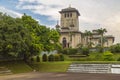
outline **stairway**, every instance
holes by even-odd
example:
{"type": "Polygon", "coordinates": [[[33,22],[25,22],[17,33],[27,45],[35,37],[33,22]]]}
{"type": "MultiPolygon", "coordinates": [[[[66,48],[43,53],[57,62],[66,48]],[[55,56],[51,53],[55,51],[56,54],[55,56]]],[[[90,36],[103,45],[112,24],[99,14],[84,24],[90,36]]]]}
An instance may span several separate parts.
{"type": "Polygon", "coordinates": [[[0,75],[7,74],[12,74],[11,70],[10,70],[5,67],[0,67],[0,75]]]}
{"type": "Polygon", "coordinates": [[[111,71],[110,66],[112,65],[108,64],[84,64],[74,63],[70,65],[67,72],[73,72],[86,73],[110,73],[111,71]]]}

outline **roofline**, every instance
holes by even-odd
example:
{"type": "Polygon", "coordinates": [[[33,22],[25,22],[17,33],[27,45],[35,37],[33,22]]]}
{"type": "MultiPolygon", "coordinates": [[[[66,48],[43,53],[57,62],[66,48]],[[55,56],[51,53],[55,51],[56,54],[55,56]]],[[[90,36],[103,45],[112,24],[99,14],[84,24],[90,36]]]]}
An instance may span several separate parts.
{"type": "Polygon", "coordinates": [[[63,13],[70,12],[77,12],[78,16],[81,16],[79,12],[76,10],[73,10],[69,11],[59,11],[59,13],[63,13]]]}
{"type": "Polygon", "coordinates": [[[76,33],[81,33],[82,35],[82,32],[80,31],[60,31],[60,33],[71,33],[69,32],[76,33]]]}

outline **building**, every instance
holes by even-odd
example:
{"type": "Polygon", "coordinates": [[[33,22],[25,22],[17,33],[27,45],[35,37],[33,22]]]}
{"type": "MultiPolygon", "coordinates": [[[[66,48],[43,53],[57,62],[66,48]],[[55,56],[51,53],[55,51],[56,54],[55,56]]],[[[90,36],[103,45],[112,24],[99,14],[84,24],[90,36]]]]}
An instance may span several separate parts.
{"type": "MultiPolygon", "coordinates": [[[[63,46],[63,48],[67,48],[71,47],[72,48],[76,48],[79,44],[86,45],[86,40],[84,39],[86,39],[81,31],[79,31],[79,18],[80,14],[78,10],[76,8],[72,8],[70,5],[70,7],[63,9],[60,11],[59,12],[61,16],[60,21],[60,27],[57,23],[56,27],[57,29],[59,28],[61,36],[60,38],[60,42],[63,46]]],[[[100,36],[98,35],[95,37],[96,34],[94,32],[93,30],[94,36],[91,38],[89,38],[89,41],[93,42],[95,44],[91,46],[94,47],[99,44],[98,36],[100,39],[100,36]]],[[[114,37],[112,36],[106,36],[106,38],[108,41],[109,42],[105,43],[105,46],[110,46],[112,45],[114,41],[114,37]]]]}
{"type": "MultiPolygon", "coordinates": [[[[91,42],[93,43],[92,47],[95,47],[100,45],[100,41],[101,39],[100,40],[101,36],[101,35],[96,32],[98,31],[94,30],[92,32],[91,42]]],[[[103,46],[105,47],[109,47],[113,45],[114,41],[114,36],[110,35],[105,35],[103,38],[103,46]]]]}

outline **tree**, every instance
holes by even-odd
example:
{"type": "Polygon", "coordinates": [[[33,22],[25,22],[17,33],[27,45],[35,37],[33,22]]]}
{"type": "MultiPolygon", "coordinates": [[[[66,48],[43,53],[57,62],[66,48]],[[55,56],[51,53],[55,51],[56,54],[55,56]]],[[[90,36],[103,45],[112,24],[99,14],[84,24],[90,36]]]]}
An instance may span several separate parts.
{"type": "Polygon", "coordinates": [[[23,26],[22,21],[20,18],[13,18],[5,14],[0,14],[0,55],[1,55],[7,58],[10,58],[10,56],[13,57],[22,57],[24,52],[24,54],[30,54],[28,53],[27,52],[30,44],[27,43],[31,43],[31,38],[28,30],[23,26]]]}
{"type": "Polygon", "coordinates": [[[110,51],[113,53],[120,53],[120,43],[116,43],[118,44],[113,45],[110,47],[110,51]]]}
{"type": "Polygon", "coordinates": [[[33,56],[36,55],[40,54],[41,51],[48,51],[60,48],[59,40],[59,36],[60,36],[58,32],[56,30],[48,28],[45,26],[41,25],[34,19],[32,17],[25,14],[21,17],[23,18],[13,18],[5,14],[0,13],[0,55],[5,56],[5,57],[8,56],[18,57],[22,58],[26,61],[33,56]]]}
{"type": "Polygon", "coordinates": [[[89,47],[93,46],[92,45],[91,39],[92,37],[92,32],[90,31],[85,30],[84,35],[84,36],[86,39],[86,45],[89,47]],[[88,46],[88,44],[89,44],[89,45],[88,46]]]}
{"type": "Polygon", "coordinates": [[[105,29],[101,28],[97,30],[98,34],[102,35],[101,36],[100,42],[101,44],[102,49],[104,46],[103,47],[104,41],[103,42],[104,33],[106,33],[108,31],[104,28],[105,29]]]}

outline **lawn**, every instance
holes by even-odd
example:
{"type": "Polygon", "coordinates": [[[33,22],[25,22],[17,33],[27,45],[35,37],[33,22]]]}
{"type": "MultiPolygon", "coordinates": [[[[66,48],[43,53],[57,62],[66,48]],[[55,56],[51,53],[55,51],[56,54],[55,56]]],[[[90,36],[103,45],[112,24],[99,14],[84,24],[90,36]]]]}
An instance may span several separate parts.
{"type": "Polygon", "coordinates": [[[0,62],[0,67],[5,67],[12,71],[12,73],[20,73],[31,72],[32,70],[32,68],[27,65],[24,61],[4,61],[0,62]]]}
{"type": "Polygon", "coordinates": [[[72,62],[64,61],[62,62],[42,62],[33,64],[33,68],[38,71],[43,72],[67,72],[65,71],[69,68],[68,67],[71,63],[72,62]]]}

